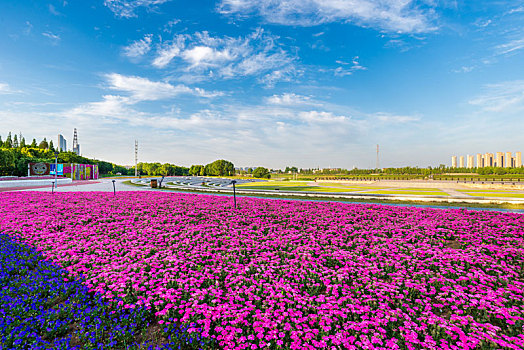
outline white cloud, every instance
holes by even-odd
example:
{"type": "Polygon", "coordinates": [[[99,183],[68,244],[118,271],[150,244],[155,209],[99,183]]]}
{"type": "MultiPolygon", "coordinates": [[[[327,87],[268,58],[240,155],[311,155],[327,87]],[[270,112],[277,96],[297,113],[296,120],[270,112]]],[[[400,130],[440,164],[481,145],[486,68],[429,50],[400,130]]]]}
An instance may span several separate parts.
{"type": "Polygon", "coordinates": [[[231,53],[228,49],[219,50],[206,46],[196,46],[192,48],[187,50],[182,53],[182,58],[192,65],[188,68],[199,68],[216,67],[222,64],[222,63],[230,61],[234,59],[231,53]]]}
{"type": "Polygon", "coordinates": [[[524,6],[522,6],[515,8],[510,10],[509,12],[508,10],[508,14],[510,14],[524,12],[524,6]]]}
{"type": "Polygon", "coordinates": [[[55,45],[61,40],[61,38],[58,34],[54,34],[50,32],[44,32],[41,34],[51,40],[51,43],[55,45]]]}
{"type": "Polygon", "coordinates": [[[348,22],[367,27],[372,27],[390,32],[411,33],[429,32],[436,29],[432,22],[435,16],[435,11],[431,8],[424,8],[414,0],[383,0],[379,1],[369,0],[238,0],[223,0],[219,6],[219,11],[224,14],[237,14],[244,15],[257,14],[263,17],[267,22],[288,25],[312,26],[324,23],[337,22],[348,22]]]}
{"type": "Polygon", "coordinates": [[[1,83],[0,81],[0,94],[6,94],[11,93],[10,90],[10,88],[8,84],[4,83],[1,83]]]}
{"type": "Polygon", "coordinates": [[[266,88],[270,88],[274,87],[276,83],[281,82],[289,82],[293,80],[298,76],[302,75],[302,70],[296,69],[294,65],[290,65],[274,70],[263,76],[258,78],[259,82],[265,85],[266,88]]]}
{"type": "Polygon", "coordinates": [[[503,44],[497,45],[495,48],[497,54],[501,55],[508,54],[513,52],[524,48],[524,38],[518,38],[520,39],[515,39],[503,44]]]}
{"type": "Polygon", "coordinates": [[[10,94],[19,93],[22,91],[14,90],[9,86],[9,84],[0,82],[0,95],[3,94],[10,94]]]}
{"type": "Polygon", "coordinates": [[[144,36],[144,38],[133,42],[133,43],[123,49],[124,50],[124,54],[128,57],[138,57],[142,56],[146,54],[150,51],[151,47],[152,39],[152,34],[148,34],[144,36]]]}
{"type": "Polygon", "coordinates": [[[105,75],[109,89],[124,93],[128,96],[114,95],[106,95],[102,96],[102,101],[93,102],[82,104],[66,112],[67,114],[79,117],[104,117],[120,119],[133,120],[137,117],[147,115],[130,107],[144,101],[153,101],[170,99],[182,94],[188,94],[206,98],[222,96],[223,92],[209,92],[200,88],[191,88],[184,85],[174,85],[164,82],[160,82],[152,81],[146,78],[134,76],[126,76],[115,73],[105,75]]]}
{"type": "Polygon", "coordinates": [[[211,37],[208,32],[198,32],[192,35],[176,35],[172,41],[160,45],[155,58],[152,63],[156,68],[166,68],[176,59],[177,69],[191,74],[193,80],[199,80],[217,78],[224,78],[228,79],[243,76],[258,76],[258,81],[272,87],[276,81],[289,81],[297,72],[294,65],[295,58],[276,44],[277,37],[267,34],[260,29],[247,36],[234,38],[226,36],[222,37],[211,37]]]}
{"type": "Polygon", "coordinates": [[[25,29],[23,30],[23,34],[26,35],[30,35],[32,31],[33,27],[34,26],[30,23],[32,22],[26,21],[25,24],[25,29]]]}
{"type": "Polygon", "coordinates": [[[341,77],[349,75],[351,75],[354,73],[350,70],[348,70],[341,67],[338,67],[333,71],[335,76],[341,77]]]}
{"type": "Polygon", "coordinates": [[[130,101],[151,101],[175,97],[180,94],[187,93],[194,93],[194,90],[184,85],[172,85],[168,83],[152,81],[146,78],[134,76],[126,76],[115,73],[105,75],[110,89],[129,93],[132,100],[130,101]]]}
{"type": "Polygon", "coordinates": [[[163,31],[169,33],[171,32],[173,27],[177,24],[181,22],[182,21],[178,19],[174,19],[169,21],[164,25],[164,27],[163,31]]]}
{"type": "Polygon", "coordinates": [[[281,95],[274,95],[266,98],[267,103],[275,105],[290,106],[299,106],[309,104],[311,104],[311,97],[307,96],[298,95],[293,93],[285,93],[281,95]]]}
{"type": "Polygon", "coordinates": [[[135,14],[137,8],[144,7],[148,9],[154,8],[155,6],[163,4],[172,0],[105,0],[104,5],[110,9],[116,16],[123,18],[128,18],[137,17],[136,12],[135,14]]]}
{"type": "MultiPolygon", "coordinates": [[[[341,60],[336,60],[336,63],[340,65],[340,66],[334,69],[332,69],[333,75],[341,77],[351,75],[356,71],[361,70],[367,70],[367,68],[363,66],[359,63],[359,58],[360,57],[356,56],[350,61],[352,62],[348,62],[341,60]]],[[[331,70],[326,70],[329,71],[331,70]]]]}
{"type": "Polygon", "coordinates": [[[50,4],[48,5],[49,11],[50,13],[56,16],[59,16],[64,15],[55,9],[54,5],[50,4]]]}
{"type": "Polygon", "coordinates": [[[332,112],[318,111],[309,111],[305,112],[299,112],[298,117],[302,120],[309,123],[323,123],[321,124],[330,123],[343,123],[348,122],[350,118],[342,115],[338,116],[333,114],[332,112]]]}
{"type": "Polygon", "coordinates": [[[492,24],[492,20],[490,19],[477,19],[474,23],[474,25],[480,28],[484,28],[492,24]]]}
{"type": "MultiPolygon", "coordinates": [[[[345,107],[312,101],[311,97],[290,93],[261,98],[261,104],[228,104],[202,108],[196,112],[186,112],[175,107],[170,110],[153,112],[136,103],[137,98],[150,100],[157,97],[151,95],[153,90],[163,96],[169,96],[173,89],[164,83],[127,80],[123,79],[114,83],[108,78],[109,84],[116,90],[123,91],[126,95],[105,94],[99,102],[83,104],[62,113],[61,117],[73,119],[75,125],[92,125],[96,119],[97,130],[110,130],[118,124],[118,130],[124,132],[126,136],[114,141],[116,147],[137,137],[132,135],[154,135],[155,142],[148,142],[147,138],[140,141],[142,149],[141,159],[152,161],[167,161],[187,165],[206,162],[221,158],[231,159],[235,164],[251,165],[252,160],[274,166],[291,161],[303,166],[332,165],[351,167],[367,160],[364,154],[361,159],[355,159],[353,155],[362,153],[357,149],[373,141],[382,130],[396,134],[400,130],[406,138],[413,135],[413,125],[408,129],[405,124],[419,120],[415,117],[383,113],[370,114],[350,111],[345,107]],[[170,155],[165,152],[165,148],[177,150],[177,159],[169,159],[170,155]],[[123,90],[123,85],[136,87],[123,90]],[[162,149],[158,148],[158,144],[162,144],[162,149]],[[314,102],[317,107],[311,108],[314,102]]],[[[99,149],[99,154],[104,154],[104,159],[111,158],[112,151],[99,149]]]]}
{"type": "Polygon", "coordinates": [[[514,81],[509,81],[496,84],[489,84],[484,87],[486,91],[484,94],[470,101],[470,104],[478,106],[484,111],[491,112],[517,113],[524,110],[524,80],[516,80],[514,81]]]}
{"type": "Polygon", "coordinates": [[[473,66],[462,66],[462,67],[458,69],[454,69],[453,72],[458,73],[468,73],[474,70],[476,68],[473,66]]]}
{"type": "Polygon", "coordinates": [[[163,68],[167,66],[173,59],[178,56],[185,46],[184,41],[185,43],[186,35],[177,35],[171,43],[166,44],[162,46],[158,49],[157,56],[152,63],[155,67],[159,68],[163,68]]]}
{"type": "Polygon", "coordinates": [[[416,122],[420,120],[420,117],[413,116],[399,115],[395,115],[387,113],[376,113],[371,116],[375,118],[378,120],[378,121],[391,124],[403,124],[407,123],[416,122]]]}
{"type": "Polygon", "coordinates": [[[136,111],[132,111],[127,107],[130,103],[130,99],[127,97],[111,95],[104,95],[102,101],[86,103],[67,111],[66,115],[78,116],[103,117],[108,117],[120,119],[126,119],[130,115],[136,115],[136,111]]]}

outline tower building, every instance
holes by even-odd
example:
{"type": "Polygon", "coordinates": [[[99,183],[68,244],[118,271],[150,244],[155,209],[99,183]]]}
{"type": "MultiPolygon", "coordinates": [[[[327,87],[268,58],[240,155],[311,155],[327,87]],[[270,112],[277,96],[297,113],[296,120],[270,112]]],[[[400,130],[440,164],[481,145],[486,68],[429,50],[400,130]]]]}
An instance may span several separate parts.
{"type": "Polygon", "coordinates": [[[512,166],[512,153],[510,152],[506,152],[505,159],[505,167],[511,168],[512,166]]]}
{"type": "Polygon", "coordinates": [[[476,160],[477,168],[481,168],[484,167],[484,159],[482,155],[483,154],[478,153],[476,156],[476,160]]]}
{"type": "Polygon", "coordinates": [[[474,167],[474,156],[472,155],[468,155],[467,158],[467,168],[471,168],[470,169],[474,167]]]}
{"type": "Polygon", "coordinates": [[[64,135],[58,134],[58,150],[61,152],[66,152],[67,150],[67,144],[66,139],[62,136],[64,135]]]}
{"type": "Polygon", "coordinates": [[[75,154],[80,155],[80,145],[78,143],[77,129],[75,127],[74,132],[72,150],[75,154]]]}
{"type": "Polygon", "coordinates": [[[495,166],[498,167],[504,167],[504,153],[502,152],[496,152],[496,162],[495,166]]]}

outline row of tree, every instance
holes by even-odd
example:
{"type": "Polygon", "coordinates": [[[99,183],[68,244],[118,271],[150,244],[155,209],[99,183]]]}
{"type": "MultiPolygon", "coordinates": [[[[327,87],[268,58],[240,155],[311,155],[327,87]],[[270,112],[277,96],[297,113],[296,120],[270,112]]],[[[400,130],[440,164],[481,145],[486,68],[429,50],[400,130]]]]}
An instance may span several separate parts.
{"type": "Polygon", "coordinates": [[[295,167],[286,167],[284,171],[286,173],[297,173],[308,175],[316,174],[319,175],[347,175],[351,176],[364,175],[420,175],[424,176],[448,174],[466,174],[473,173],[481,175],[495,175],[518,174],[524,174],[524,167],[514,168],[491,167],[473,168],[458,168],[448,167],[442,164],[438,167],[432,167],[430,166],[426,168],[412,167],[385,168],[379,169],[359,169],[357,168],[349,170],[345,169],[298,169],[295,167]]]}
{"type": "MultiPolygon", "coordinates": [[[[137,164],[137,168],[140,175],[155,176],[189,176],[231,176],[235,175],[235,170],[232,162],[225,160],[217,160],[206,165],[193,165],[189,168],[168,163],[161,164],[157,162],[153,163],[141,162],[137,164]]],[[[114,165],[111,172],[115,175],[117,170],[123,175],[134,175],[134,167],[129,169],[121,167],[117,169],[114,165]]],[[[99,168],[101,172],[109,170],[111,163],[103,162],[99,162],[99,168]]]]}
{"type": "Polygon", "coordinates": [[[138,170],[140,174],[158,176],[156,175],[175,176],[185,176],[189,175],[194,176],[231,176],[235,175],[235,170],[232,162],[225,160],[217,160],[206,165],[193,165],[189,168],[167,163],[163,164],[157,163],[138,163],[138,170]]]}
{"type": "Polygon", "coordinates": [[[21,133],[19,135],[15,134],[13,136],[10,131],[7,136],[5,141],[2,140],[2,136],[0,134],[0,148],[10,149],[32,148],[48,149],[54,152],[55,150],[52,140],[48,142],[45,137],[39,144],[34,137],[30,144],[27,144],[25,139],[21,133]]]}
{"type": "MultiPolygon", "coordinates": [[[[9,132],[4,142],[0,134],[0,176],[26,176],[28,163],[41,162],[53,163],[55,159],[55,149],[52,141],[48,142],[45,137],[39,144],[34,138],[31,144],[27,144],[22,134],[14,134],[9,132]]],[[[163,164],[159,163],[138,163],[137,166],[138,173],[144,175],[157,176],[161,175],[170,176],[185,176],[189,175],[212,176],[225,176],[234,175],[235,171],[233,163],[225,160],[218,160],[206,165],[194,165],[189,168],[168,163],[163,164]]],[[[77,155],[72,152],[59,152],[57,158],[59,163],[98,164],[100,174],[114,175],[118,174],[125,175],[135,175],[135,167],[128,168],[112,163],[84,157],[77,155]]]]}
{"type": "MultiPolygon", "coordinates": [[[[28,163],[45,162],[51,163],[55,161],[55,152],[47,148],[43,148],[26,146],[25,147],[11,148],[0,148],[0,176],[23,176],[27,175],[28,163]]],[[[57,157],[58,163],[98,164],[97,160],[87,158],[78,155],[72,152],[60,152],[57,157]]]]}

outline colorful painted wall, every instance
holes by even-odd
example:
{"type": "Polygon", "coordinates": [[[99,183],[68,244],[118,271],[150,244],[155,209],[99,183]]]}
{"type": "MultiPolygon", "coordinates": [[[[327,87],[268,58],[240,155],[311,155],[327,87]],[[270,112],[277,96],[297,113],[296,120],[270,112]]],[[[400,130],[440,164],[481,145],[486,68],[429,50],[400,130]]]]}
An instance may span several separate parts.
{"type": "MultiPolygon", "coordinates": [[[[66,164],[59,163],[57,166],[57,176],[64,176],[70,178],[74,180],[84,180],[99,179],[99,174],[98,165],[86,164],[66,164]]],[[[55,163],[28,163],[28,176],[55,175],[55,163]]]]}

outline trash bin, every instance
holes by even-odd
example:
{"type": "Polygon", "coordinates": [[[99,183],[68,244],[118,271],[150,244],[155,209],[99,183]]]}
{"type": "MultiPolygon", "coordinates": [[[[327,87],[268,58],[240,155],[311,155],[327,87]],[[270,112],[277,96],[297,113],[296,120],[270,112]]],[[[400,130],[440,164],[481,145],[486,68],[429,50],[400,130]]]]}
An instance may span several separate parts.
{"type": "Polygon", "coordinates": [[[158,182],[156,179],[152,179],[150,182],[151,188],[157,188],[158,182]]]}

